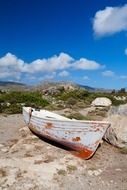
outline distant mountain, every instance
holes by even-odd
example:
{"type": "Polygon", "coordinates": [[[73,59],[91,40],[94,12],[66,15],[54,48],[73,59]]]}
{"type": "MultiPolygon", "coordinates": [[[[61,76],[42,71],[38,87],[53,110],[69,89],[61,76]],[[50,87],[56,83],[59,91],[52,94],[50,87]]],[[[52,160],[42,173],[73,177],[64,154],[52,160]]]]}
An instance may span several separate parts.
{"type": "Polygon", "coordinates": [[[24,86],[24,84],[16,82],[4,81],[0,81],[0,86],[6,86],[13,85],[17,85],[24,86]]]}
{"type": "Polygon", "coordinates": [[[0,90],[24,90],[28,88],[28,86],[22,83],[16,82],[4,81],[0,81],[0,90]]]}
{"type": "Polygon", "coordinates": [[[4,81],[0,81],[0,90],[33,90],[31,91],[36,90],[42,90],[42,91],[44,90],[52,87],[52,88],[56,87],[57,88],[61,88],[63,85],[64,89],[77,89],[82,88],[91,92],[111,92],[112,90],[100,88],[96,88],[85,85],[82,85],[78,84],[68,81],[62,81],[58,82],[57,80],[57,82],[53,81],[44,81],[43,83],[32,86],[29,86],[25,84],[17,82],[4,81]]]}
{"type": "Polygon", "coordinates": [[[82,88],[92,92],[110,92],[114,89],[108,89],[100,88],[96,88],[84,85],[79,85],[81,89],[82,88]]]}
{"type": "Polygon", "coordinates": [[[58,82],[52,81],[44,81],[44,82],[40,84],[35,86],[35,89],[41,90],[48,89],[52,87],[56,87],[59,88],[60,86],[64,86],[65,89],[77,89],[81,88],[91,92],[110,92],[113,90],[100,88],[89,87],[91,86],[77,84],[69,81],[62,81],[58,82]]]}
{"type": "Polygon", "coordinates": [[[89,91],[96,91],[96,88],[91,87],[86,85],[82,85],[78,84],[79,87],[85,89],[89,91]]]}

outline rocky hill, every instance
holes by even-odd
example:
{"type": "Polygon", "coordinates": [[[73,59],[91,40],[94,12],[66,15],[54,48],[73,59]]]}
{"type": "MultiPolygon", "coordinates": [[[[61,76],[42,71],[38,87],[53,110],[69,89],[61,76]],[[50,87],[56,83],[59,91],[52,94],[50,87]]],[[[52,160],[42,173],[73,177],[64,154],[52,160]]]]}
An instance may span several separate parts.
{"type": "Polygon", "coordinates": [[[40,90],[44,90],[52,88],[52,89],[56,88],[54,89],[59,89],[60,87],[60,90],[63,86],[64,90],[66,90],[83,89],[88,91],[91,92],[110,92],[113,90],[111,89],[97,88],[85,85],[83,85],[76,83],[68,81],[57,81],[59,82],[51,81],[44,81],[44,82],[40,84],[33,87],[35,89],[40,90]]]}
{"type": "Polygon", "coordinates": [[[48,92],[52,94],[53,93],[64,90],[64,91],[71,90],[79,89],[80,87],[80,86],[74,83],[70,82],[52,82],[46,81],[32,88],[36,89],[34,90],[39,90],[45,92],[45,93],[48,92]]]}
{"type": "Polygon", "coordinates": [[[90,92],[111,92],[112,90],[112,89],[96,88],[90,86],[77,84],[69,81],[57,81],[59,82],[51,81],[45,81],[39,84],[31,86],[29,86],[25,84],[17,82],[4,81],[0,81],[0,90],[37,90],[44,91],[42,90],[53,89],[54,90],[58,89],[58,90],[63,88],[65,90],[83,89],[84,89],[90,92]]]}

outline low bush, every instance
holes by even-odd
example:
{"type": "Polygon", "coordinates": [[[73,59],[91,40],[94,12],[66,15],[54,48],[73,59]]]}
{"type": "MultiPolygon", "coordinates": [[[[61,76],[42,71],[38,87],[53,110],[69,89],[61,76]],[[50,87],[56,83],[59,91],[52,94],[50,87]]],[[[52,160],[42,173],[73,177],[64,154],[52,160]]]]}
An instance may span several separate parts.
{"type": "Polygon", "coordinates": [[[23,104],[24,105],[27,106],[31,106],[32,108],[32,106],[36,108],[42,108],[48,105],[49,104],[47,100],[43,99],[41,94],[37,92],[8,92],[4,94],[1,94],[0,97],[0,112],[3,113],[21,113],[22,109],[23,104]],[[8,103],[10,104],[8,107],[8,103]]]}
{"type": "Polygon", "coordinates": [[[81,114],[79,112],[73,113],[72,113],[66,116],[71,119],[82,120],[90,120],[89,116],[85,116],[81,114]]]}

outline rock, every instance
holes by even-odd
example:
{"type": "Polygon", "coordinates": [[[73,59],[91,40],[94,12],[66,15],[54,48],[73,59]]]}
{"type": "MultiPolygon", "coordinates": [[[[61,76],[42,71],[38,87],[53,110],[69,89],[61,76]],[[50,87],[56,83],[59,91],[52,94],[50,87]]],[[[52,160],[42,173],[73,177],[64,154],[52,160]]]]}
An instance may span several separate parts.
{"type": "Polygon", "coordinates": [[[88,175],[91,176],[97,176],[101,174],[102,172],[102,170],[100,169],[96,170],[88,170],[88,175]]]}
{"type": "Polygon", "coordinates": [[[93,171],[92,170],[88,170],[88,175],[91,176],[93,175],[93,171]]]}
{"type": "Polygon", "coordinates": [[[19,130],[21,137],[26,137],[30,132],[29,128],[27,127],[23,127],[20,129],[19,130]]]}
{"type": "Polygon", "coordinates": [[[104,136],[105,137],[103,138],[111,144],[120,148],[127,148],[127,125],[126,127],[127,121],[127,104],[123,105],[118,106],[120,107],[115,107],[111,108],[111,109],[108,114],[108,118],[107,116],[106,121],[110,122],[111,124],[111,125],[107,130],[104,136]]]}
{"type": "Polygon", "coordinates": [[[5,153],[9,151],[8,150],[7,148],[2,148],[1,151],[5,153]]]}
{"type": "Polygon", "coordinates": [[[47,95],[54,95],[59,93],[60,91],[61,90],[57,89],[57,87],[50,87],[50,88],[43,90],[43,93],[47,95]]]}
{"type": "Polygon", "coordinates": [[[0,148],[3,148],[5,146],[2,144],[0,144],[0,148]]]}
{"type": "Polygon", "coordinates": [[[99,169],[94,171],[94,175],[97,176],[101,174],[103,172],[101,171],[103,170],[99,169]]]}
{"type": "Polygon", "coordinates": [[[112,103],[110,99],[105,97],[99,97],[101,98],[97,98],[90,104],[93,106],[100,106],[107,107],[112,105],[112,103]]]}
{"type": "Polygon", "coordinates": [[[127,116],[127,104],[123,104],[125,105],[121,105],[117,107],[113,106],[109,111],[108,113],[109,117],[111,115],[116,115],[127,116]]]}
{"type": "Polygon", "coordinates": [[[9,102],[6,103],[6,104],[8,108],[11,104],[9,102]]]}

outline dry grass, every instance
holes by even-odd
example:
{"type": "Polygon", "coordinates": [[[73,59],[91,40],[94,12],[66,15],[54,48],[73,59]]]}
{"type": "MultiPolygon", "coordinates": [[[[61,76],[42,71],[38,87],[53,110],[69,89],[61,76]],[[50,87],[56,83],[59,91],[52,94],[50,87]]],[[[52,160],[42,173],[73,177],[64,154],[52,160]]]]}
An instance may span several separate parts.
{"type": "Polygon", "coordinates": [[[45,163],[49,163],[54,161],[54,160],[53,156],[47,155],[45,159],[42,161],[45,163]]]}
{"type": "Polygon", "coordinates": [[[65,176],[67,173],[65,170],[62,169],[58,170],[57,174],[58,173],[60,175],[61,175],[65,176]]]}
{"type": "Polygon", "coordinates": [[[33,156],[30,152],[26,152],[24,155],[24,157],[33,157],[33,156]]]}
{"type": "Polygon", "coordinates": [[[36,160],[35,159],[34,164],[42,164],[43,162],[43,160],[36,160]]]}
{"type": "Polygon", "coordinates": [[[67,168],[68,172],[70,172],[70,173],[78,169],[77,168],[77,167],[73,165],[68,165],[67,168]]]}
{"type": "Polygon", "coordinates": [[[125,148],[120,148],[120,152],[123,154],[127,154],[127,148],[123,147],[125,148]]]}
{"type": "Polygon", "coordinates": [[[5,169],[1,168],[0,169],[0,177],[6,177],[7,175],[7,173],[5,169]]]}

